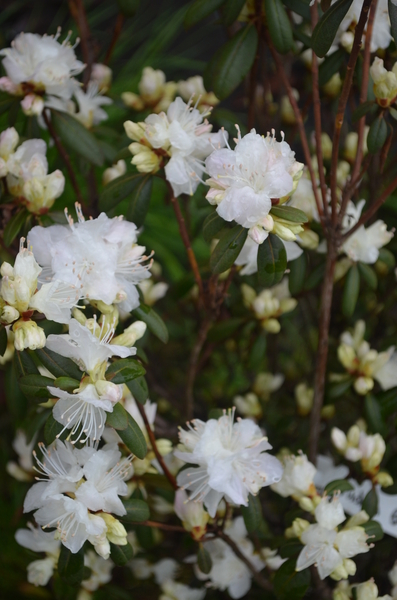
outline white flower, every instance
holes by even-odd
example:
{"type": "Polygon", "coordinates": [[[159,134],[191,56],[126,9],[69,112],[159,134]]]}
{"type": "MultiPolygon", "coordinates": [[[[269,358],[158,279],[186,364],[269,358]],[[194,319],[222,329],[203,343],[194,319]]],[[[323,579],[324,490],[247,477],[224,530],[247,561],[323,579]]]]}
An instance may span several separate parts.
{"type": "Polygon", "coordinates": [[[126,165],[125,161],[121,159],[115,164],[105,170],[102,177],[102,181],[103,185],[106,185],[115,179],[125,174],[126,172],[126,165]]]}
{"type": "Polygon", "coordinates": [[[207,590],[189,588],[189,586],[176,582],[172,580],[168,580],[161,585],[162,594],[159,596],[159,600],[203,600],[207,590]]]}
{"type": "Polygon", "coordinates": [[[349,468],[345,465],[341,465],[335,466],[332,458],[322,455],[317,455],[316,466],[317,470],[313,480],[316,487],[322,492],[327,484],[336,480],[345,479],[349,473],[349,468]]]}
{"type": "Polygon", "coordinates": [[[168,108],[167,113],[153,114],[148,116],[145,120],[146,127],[145,134],[152,148],[165,150],[170,158],[165,167],[166,178],[172,186],[174,194],[178,196],[183,193],[191,195],[195,192],[205,170],[203,161],[212,151],[214,147],[224,145],[226,136],[219,133],[211,134],[212,125],[203,120],[204,115],[178,97],[168,108]]]}
{"type": "Polygon", "coordinates": [[[28,573],[28,581],[37,586],[46,586],[57,564],[60,550],[60,541],[54,538],[54,532],[48,533],[43,531],[40,527],[36,528],[31,525],[33,524],[28,523],[29,529],[17,529],[15,536],[16,541],[22,546],[36,552],[45,552],[47,556],[43,559],[34,561],[28,565],[27,569],[28,573]]]}
{"type": "Polygon", "coordinates": [[[2,276],[0,292],[1,296],[7,304],[15,308],[19,313],[23,313],[28,310],[31,298],[36,290],[38,277],[42,270],[36,261],[32,253],[23,247],[23,238],[22,238],[20,250],[15,259],[14,267],[5,262],[1,265],[0,272],[2,276]]]}
{"type": "Polygon", "coordinates": [[[36,434],[28,443],[25,431],[18,429],[12,444],[13,448],[18,456],[18,464],[12,461],[8,462],[6,466],[7,472],[19,481],[30,481],[32,478],[33,467],[32,452],[36,442],[36,434]]]}
{"type": "MultiPolygon", "coordinates": [[[[235,262],[236,265],[244,267],[240,270],[240,275],[250,275],[257,272],[257,261],[259,245],[252,237],[247,237],[247,238],[240,253],[235,262]]],[[[288,262],[292,261],[299,257],[304,252],[297,243],[293,242],[283,241],[286,250],[288,262]]]]}
{"type": "Polygon", "coordinates": [[[249,230],[249,235],[259,243],[264,242],[274,225],[273,220],[269,214],[272,206],[272,199],[279,199],[292,193],[294,186],[294,181],[303,166],[296,162],[294,153],[285,141],[277,142],[273,136],[262,137],[253,130],[241,139],[240,133],[234,151],[229,148],[216,150],[206,159],[206,168],[211,178],[206,182],[211,188],[206,197],[211,204],[217,205],[217,212],[224,220],[236,222],[249,230]]]}
{"type": "MultiPolygon", "coordinates": [[[[387,231],[387,226],[383,221],[379,220],[365,229],[363,225],[344,242],[341,249],[351,259],[356,262],[359,261],[365,263],[372,264],[377,261],[379,254],[379,249],[389,243],[394,235],[393,231],[387,231]]],[[[356,206],[349,200],[345,216],[343,218],[342,229],[344,233],[348,232],[359,220],[362,210],[365,204],[365,200],[360,200],[356,206]]]]}
{"type": "MultiPolygon", "coordinates": [[[[379,49],[385,49],[389,46],[391,39],[390,23],[387,0],[379,0],[375,16],[371,41],[371,54],[379,49]]],[[[362,7],[362,0],[354,0],[339,27],[337,36],[333,48],[335,47],[338,41],[345,46],[347,50],[351,49],[352,40],[348,37],[345,38],[348,29],[358,23],[362,7]]],[[[363,34],[365,37],[365,29],[363,34]]]]}
{"type": "Polygon", "coordinates": [[[262,408],[257,395],[253,393],[248,393],[243,396],[235,396],[233,401],[239,413],[246,417],[251,418],[255,420],[262,415],[262,408]]]}
{"type": "Polygon", "coordinates": [[[30,84],[26,86],[30,93],[34,91],[67,99],[71,97],[78,84],[72,77],[84,70],[84,64],[76,58],[73,47],[69,43],[68,38],[61,44],[57,41],[60,35],[59,31],[56,36],[42,36],[30,33],[22,33],[17,36],[12,43],[12,47],[1,50],[0,55],[5,56],[2,63],[8,77],[0,79],[0,89],[23,95],[24,91],[23,84],[30,84]]]}
{"type": "Polygon", "coordinates": [[[195,467],[190,467],[179,473],[177,480],[179,486],[191,492],[189,499],[203,501],[210,515],[214,518],[219,503],[223,497],[234,504],[247,506],[249,493],[256,495],[260,489],[280,480],[282,475],[282,466],[278,460],[264,451],[272,448],[258,426],[249,419],[242,419],[234,423],[234,409],[217,420],[211,419],[205,423],[197,419],[192,422],[188,431],[180,430],[180,440],[186,451],[176,451],[175,455],[186,462],[199,465],[195,467]]]}
{"type": "Polygon", "coordinates": [[[319,222],[319,216],[312,184],[310,179],[304,171],[304,175],[299,180],[296,189],[293,193],[288,205],[301,210],[305,213],[309,220],[319,222]]]}
{"type": "Polygon", "coordinates": [[[7,163],[10,156],[14,153],[15,149],[18,144],[19,140],[19,136],[17,132],[14,127],[10,127],[4,131],[0,135],[0,177],[5,177],[8,172],[8,167],[7,163]]]}
{"type": "Polygon", "coordinates": [[[270,333],[278,333],[282,327],[277,319],[283,314],[294,310],[297,304],[297,299],[291,298],[288,285],[288,279],[284,278],[282,282],[269,289],[265,289],[258,294],[256,294],[255,290],[246,284],[241,284],[241,290],[243,297],[244,305],[253,311],[255,318],[259,320],[263,328],[270,333]]]}
{"type": "MultiPolygon", "coordinates": [[[[305,544],[297,560],[296,570],[300,571],[307,568],[311,565],[316,564],[320,578],[323,579],[342,567],[352,570],[352,564],[343,562],[358,554],[368,552],[370,548],[366,543],[368,537],[362,527],[355,527],[339,531],[335,528],[345,520],[345,515],[339,498],[335,497],[330,501],[325,496],[315,510],[316,524],[309,525],[300,536],[301,541],[305,544]]],[[[338,579],[347,578],[348,573],[338,576],[338,579]]]]}
{"type": "Polygon", "coordinates": [[[96,219],[85,221],[79,206],[77,206],[79,222],[74,224],[71,218],[68,226],[53,225],[46,228],[36,226],[29,232],[29,241],[36,259],[43,268],[42,281],[58,280],[78,288],[81,296],[87,299],[101,301],[107,304],[117,303],[120,311],[129,312],[139,305],[139,297],[136,287],[138,282],[151,276],[148,271],[150,264],[143,264],[147,257],[143,256],[145,248],[136,244],[137,234],[135,225],[119,218],[110,219],[103,213],[96,219]]]}
{"type": "Polygon", "coordinates": [[[153,279],[147,279],[139,283],[139,287],[143,295],[144,303],[149,306],[153,306],[158,300],[164,297],[169,287],[165,282],[160,282],[154,283],[153,279]]]}
{"type": "Polygon", "coordinates": [[[99,63],[95,63],[92,65],[91,76],[90,81],[96,84],[99,90],[100,91],[106,93],[110,86],[112,79],[112,71],[107,65],[99,63]]]}
{"type": "Polygon", "coordinates": [[[180,489],[176,491],[174,505],[175,513],[181,521],[186,531],[191,532],[193,539],[198,541],[202,538],[206,531],[206,527],[209,519],[209,514],[205,511],[202,502],[189,502],[189,498],[184,490],[180,489]]]}
{"type": "Polygon", "coordinates": [[[94,591],[111,580],[111,573],[114,565],[111,560],[105,560],[90,549],[84,556],[84,565],[90,569],[90,577],[82,581],[81,584],[84,589],[90,591],[94,591]]]}
{"type": "Polygon", "coordinates": [[[93,82],[89,82],[86,93],[80,87],[73,93],[79,105],[79,111],[71,114],[88,129],[100,123],[108,118],[107,113],[100,106],[110,105],[113,101],[109,98],[99,93],[97,84],[93,82]]]}
{"type": "MultiPolygon", "coordinates": [[[[205,548],[209,552],[212,560],[212,568],[208,575],[204,575],[197,568],[197,574],[201,580],[209,579],[212,587],[222,590],[227,590],[232,599],[237,599],[243,597],[250,590],[252,574],[243,562],[238,558],[227,544],[222,539],[216,539],[213,541],[203,543],[205,548]]],[[[254,553],[254,547],[251,541],[247,537],[247,531],[244,524],[243,517],[239,516],[233,522],[225,527],[225,533],[236,543],[243,554],[251,563],[255,569],[260,570],[264,567],[264,563],[260,557],[254,553]]]]}
{"type": "Polygon", "coordinates": [[[378,588],[373,579],[368,581],[353,587],[354,587],[356,594],[355,596],[357,600],[392,600],[392,597],[389,595],[385,595],[381,597],[378,596],[378,588]]]}
{"type": "Polygon", "coordinates": [[[296,456],[293,455],[285,457],[282,461],[284,469],[283,475],[281,480],[271,486],[272,490],[284,497],[292,496],[295,500],[305,496],[310,496],[317,493],[316,492],[313,480],[316,473],[316,468],[307,458],[306,454],[299,454],[296,456]]]}
{"type": "Polygon", "coordinates": [[[205,110],[217,105],[220,102],[213,92],[207,92],[204,87],[202,76],[197,75],[189,78],[185,81],[179,81],[177,84],[177,92],[187,103],[191,98],[193,102],[197,103],[198,108],[205,110]]]}

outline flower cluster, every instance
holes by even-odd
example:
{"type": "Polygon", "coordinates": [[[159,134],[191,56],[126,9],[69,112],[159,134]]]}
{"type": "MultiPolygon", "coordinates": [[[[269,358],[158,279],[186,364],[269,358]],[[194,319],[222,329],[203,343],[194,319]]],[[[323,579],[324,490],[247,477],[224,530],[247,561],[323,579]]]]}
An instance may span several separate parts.
{"type": "Polygon", "coordinates": [[[269,333],[278,333],[281,328],[278,318],[283,314],[290,312],[297,306],[297,301],[293,298],[291,298],[288,287],[288,279],[285,277],[281,283],[269,289],[265,289],[257,295],[254,289],[246,284],[242,284],[241,289],[244,303],[246,307],[254,312],[255,318],[259,320],[262,327],[269,333]]]}

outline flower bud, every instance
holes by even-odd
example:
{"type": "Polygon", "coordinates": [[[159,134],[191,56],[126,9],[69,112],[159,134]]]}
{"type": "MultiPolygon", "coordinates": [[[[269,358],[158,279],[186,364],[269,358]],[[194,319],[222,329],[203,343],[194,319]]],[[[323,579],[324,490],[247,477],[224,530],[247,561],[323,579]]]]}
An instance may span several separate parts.
{"type": "Polygon", "coordinates": [[[332,141],[330,137],[327,133],[322,133],[321,136],[321,148],[324,160],[330,160],[332,155],[332,141]]]}
{"type": "Polygon", "coordinates": [[[146,331],[147,325],[142,321],[137,321],[132,324],[121,334],[112,339],[111,344],[122,345],[122,346],[131,347],[135,344],[136,341],[142,338],[146,331]]]}
{"type": "Polygon", "coordinates": [[[299,499],[299,505],[302,510],[304,510],[308,512],[313,512],[314,508],[315,508],[313,502],[310,498],[306,497],[303,497],[299,499]]]}
{"type": "MultiPolygon", "coordinates": [[[[273,233],[277,235],[282,239],[286,241],[296,241],[296,236],[293,230],[297,227],[288,226],[284,223],[283,224],[278,221],[274,221],[273,233]]],[[[298,233],[304,229],[300,225],[300,230],[296,232],[298,233]]]]}
{"type": "Polygon", "coordinates": [[[371,391],[374,386],[374,380],[370,377],[360,377],[356,379],[354,383],[354,387],[357,393],[361,395],[365,395],[369,392],[371,391]]]}
{"type": "Polygon", "coordinates": [[[54,558],[48,556],[47,558],[34,561],[30,563],[27,567],[27,578],[28,582],[36,586],[46,586],[53,574],[54,568],[54,558]]]}
{"type": "Polygon", "coordinates": [[[112,79],[112,70],[107,65],[99,63],[94,63],[92,66],[90,82],[91,81],[96,84],[97,88],[99,92],[105,93],[109,90],[112,79]]]}
{"type": "Polygon", "coordinates": [[[281,326],[278,320],[274,318],[270,318],[262,322],[262,325],[263,329],[264,329],[270,333],[276,334],[280,332],[281,326]]]}
{"type": "Polygon", "coordinates": [[[321,412],[321,418],[325,420],[329,420],[333,418],[335,415],[335,405],[333,404],[327,404],[322,407],[321,412]]]}
{"type": "Polygon", "coordinates": [[[285,298],[280,301],[280,309],[283,314],[286,313],[293,311],[296,307],[298,303],[296,299],[294,298],[285,298]]]}
{"type": "Polygon", "coordinates": [[[72,312],[72,317],[78,321],[81,325],[85,326],[87,319],[83,311],[76,307],[73,307],[72,312]]]}
{"type": "Polygon", "coordinates": [[[295,399],[297,404],[298,410],[299,415],[304,416],[308,415],[311,411],[313,405],[314,391],[313,389],[308,387],[306,383],[299,383],[295,388],[295,399]]]}
{"type": "Polygon", "coordinates": [[[38,116],[42,114],[44,107],[44,102],[42,97],[34,94],[27,94],[21,102],[21,106],[23,111],[25,115],[30,116],[38,116]]]}
{"type": "Polygon", "coordinates": [[[145,123],[135,123],[131,121],[125,121],[124,124],[124,128],[126,133],[128,137],[136,142],[141,142],[139,143],[148,145],[148,143],[145,134],[145,123]]]}
{"type": "Polygon", "coordinates": [[[5,305],[2,310],[1,314],[0,315],[0,322],[4,323],[5,324],[10,324],[12,323],[19,318],[20,314],[18,310],[17,311],[14,307],[7,305],[5,305]]]}
{"type": "Polygon", "coordinates": [[[114,405],[121,400],[123,394],[121,385],[114,384],[111,382],[104,380],[99,380],[94,383],[96,390],[100,396],[104,398],[101,399],[106,399],[110,400],[114,405]]]}
{"type": "Polygon", "coordinates": [[[333,427],[331,433],[331,438],[332,442],[337,449],[341,452],[344,453],[347,445],[347,439],[345,433],[337,427],[333,427]]]}
{"type": "Polygon", "coordinates": [[[318,247],[319,243],[319,237],[317,233],[309,228],[304,228],[302,232],[299,235],[299,242],[300,246],[307,249],[314,250],[318,247]]]}
{"type": "Polygon", "coordinates": [[[370,518],[366,511],[362,510],[361,510],[350,518],[346,523],[343,529],[347,529],[356,527],[361,525],[367,522],[370,518]]]}
{"type": "Polygon", "coordinates": [[[351,426],[347,434],[347,440],[349,444],[349,445],[354,446],[358,446],[358,445],[360,441],[360,435],[361,431],[358,425],[354,425],[352,426],[351,426]]]}
{"type": "MultiPolygon", "coordinates": [[[[140,111],[144,109],[145,105],[143,101],[138,94],[131,92],[124,92],[121,94],[121,98],[123,102],[127,107],[137,111],[140,111]]],[[[129,135],[128,132],[127,135],[129,135]]],[[[135,138],[130,138],[133,139],[135,138]]]]}
{"type": "Polygon", "coordinates": [[[308,528],[310,524],[307,520],[300,518],[295,518],[291,526],[285,531],[285,536],[288,538],[293,538],[295,537],[300,538],[303,532],[308,528]]]}
{"type": "Polygon", "coordinates": [[[322,86],[322,88],[325,93],[326,94],[332,98],[339,95],[342,85],[342,80],[340,74],[337,72],[332,76],[326,84],[322,86]]]}
{"type": "Polygon", "coordinates": [[[33,321],[27,321],[19,320],[13,325],[13,329],[15,336],[14,344],[16,350],[21,351],[25,349],[29,349],[33,350],[43,348],[46,342],[45,332],[33,321]]]}
{"type": "Polygon", "coordinates": [[[209,514],[205,511],[201,502],[197,502],[189,501],[186,492],[180,488],[175,495],[174,509],[176,514],[181,521],[185,530],[192,533],[191,534],[194,540],[198,541],[205,535],[209,518],[209,514]]]}
{"type": "Polygon", "coordinates": [[[376,600],[378,597],[378,589],[376,585],[373,580],[371,580],[356,586],[356,600],[376,600]]]}
{"type": "MultiPolygon", "coordinates": [[[[290,125],[294,125],[296,122],[296,117],[292,106],[288,96],[284,95],[281,99],[280,106],[280,112],[282,121],[290,125]]],[[[299,94],[296,89],[292,88],[292,93],[295,99],[299,101],[299,94]]]]}
{"type": "Polygon", "coordinates": [[[111,167],[106,169],[105,170],[102,176],[102,184],[107,185],[111,181],[125,174],[126,172],[126,165],[125,161],[121,159],[115,164],[111,167]]]}
{"type": "Polygon", "coordinates": [[[383,471],[381,471],[375,476],[374,481],[374,483],[378,483],[382,488],[391,487],[394,483],[394,481],[390,474],[387,473],[383,471]]]}
{"type": "Polygon", "coordinates": [[[11,154],[15,151],[15,149],[18,144],[19,140],[19,136],[17,132],[14,127],[10,127],[4,131],[0,135],[0,157],[5,160],[7,160],[11,154]]]}
{"type": "Polygon", "coordinates": [[[161,162],[161,157],[149,148],[143,145],[135,142],[129,145],[129,149],[134,156],[130,162],[136,166],[138,171],[144,173],[155,173],[159,170],[161,162]]]}
{"type": "Polygon", "coordinates": [[[338,359],[347,370],[353,370],[356,366],[357,359],[356,358],[356,353],[353,347],[344,343],[343,343],[337,348],[338,359]]]}
{"type": "Polygon", "coordinates": [[[267,237],[267,232],[263,227],[259,225],[256,225],[248,229],[248,234],[250,237],[252,239],[259,245],[263,243],[267,237]]]}
{"type": "Polygon", "coordinates": [[[98,514],[105,522],[107,527],[107,531],[106,536],[109,541],[117,545],[127,545],[127,533],[123,525],[116,518],[111,515],[107,513],[100,513],[98,514]]]}
{"type": "Polygon", "coordinates": [[[343,562],[330,574],[330,577],[336,581],[339,581],[343,579],[347,579],[348,578],[348,574],[343,562]]]}

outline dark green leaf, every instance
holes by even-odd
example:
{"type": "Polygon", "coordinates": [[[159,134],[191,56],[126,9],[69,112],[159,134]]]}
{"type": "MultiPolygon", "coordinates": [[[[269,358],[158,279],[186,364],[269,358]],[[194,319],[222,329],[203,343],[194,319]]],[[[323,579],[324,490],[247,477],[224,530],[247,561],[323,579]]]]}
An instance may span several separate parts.
{"type": "Polygon", "coordinates": [[[158,314],[151,308],[141,302],[140,306],[132,311],[131,314],[135,316],[139,320],[145,322],[149,330],[164,343],[167,343],[169,338],[167,328],[164,322],[158,314]]]}
{"type": "Polygon", "coordinates": [[[233,24],[239,16],[245,4],[245,0],[227,0],[225,4],[223,5],[222,10],[222,19],[225,25],[229,26],[233,24]]]}
{"type": "Polygon", "coordinates": [[[146,443],[145,438],[140,428],[136,422],[128,412],[128,424],[127,428],[122,430],[118,430],[118,433],[124,443],[132,453],[141,459],[145,458],[147,451],[147,447],[146,443]]]}
{"type": "Polygon", "coordinates": [[[305,213],[299,209],[289,206],[281,205],[277,205],[272,207],[270,214],[282,219],[292,222],[297,223],[304,223],[308,221],[308,219],[305,213]]]}
{"type": "Polygon", "coordinates": [[[128,426],[128,414],[120,402],[119,402],[114,405],[112,412],[107,412],[106,425],[112,427],[117,430],[125,430],[128,426]]]}
{"type": "Polygon", "coordinates": [[[241,510],[248,533],[256,532],[260,527],[262,519],[262,510],[260,501],[258,496],[254,496],[251,494],[249,494],[249,502],[247,507],[242,506],[241,510]]]}
{"type": "Polygon", "coordinates": [[[27,218],[28,214],[27,209],[21,209],[13,215],[6,225],[4,231],[3,238],[4,244],[7,248],[10,246],[19,233],[25,222],[27,218]]]}
{"type": "Polygon", "coordinates": [[[380,433],[384,438],[387,432],[386,425],[382,417],[381,409],[378,401],[374,395],[370,394],[366,394],[364,401],[364,407],[365,417],[368,424],[369,428],[372,433],[380,433]]]}
{"type": "Polygon", "coordinates": [[[231,268],[240,253],[248,234],[248,230],[239,225],[238,225],[230,229],[224,230],[221,234],[218,244],[215,247],[210,259],[210,267],[213,273],[219,274],[231,268]]]}
{"type": "Polygon", "coordinates": [[[129,18],[134,16],[138,9],[140,4],[140,0],[117,0],[117,4],[120,12],[123,16],[129,18]]]}
{"type": "Polygon", "coordinates": [[[324,490],[326,494],[331,495],[336,492],[340,491],[341,492],[349,491],[355,488],[346,480],[341,479],[343,480],[335,480],[327,484],[324,490]]]}
{"type": "Polygon", "coordinates": [[[210,330],[208,336],[208,341],[213,341],[218,342],[227,339],[233,335],[236,331],[245,321],[244,319],[240,318],[230,318],[213,325],[210,330]]]}
{"type": "Polygon", "coordinates": [[[295,569],[296,563],[296,558],[291,558],[284,562],[276,572],[274,580],[274,588],[276,595],[279,600],[298,600],[304,596],[310,584],[311,577],[309,569],[305,569],[297,573],[295,569]]]}
{"type": "Polygon", "coordinates": [[[216,237],[219,232],[227,226],[227,223],[218,215],[216,211],[212,212],[205,220],[203,224],[203,236],[205,240],[209,243],[215,237],[216,237]]]}
{"type": "Polygon", "coordinates": [[[263,334],[257,336],[252,347],[249,359],[249,368],[255,371],[259,370],[263,363],[265,359],[266,348],[267,346],[266,340],[266,336],[263,334]]]}
{"type": "Polygon", "coordinates": [[[304,252],[298,258],[294,260],[289,263],[290,272],[288,280],[289,290],[292,296],[299,293],[302,289],[304,285],[305,281],[306,269],[306,257],[304,252]]]}
{"type": "Polygon", "coordinates": [[[304,288],[307,291],[313,289],[319,285],[323,280],[325,271],[325,267],[323,262],[318,264],[308,276],[305,281],[304,288]]]}
{"type": "Polygon", "coordinates": [[[54,384],[54,380],[50,378],[39,375],[31,374],[22,376],[19,380],[19,385],[21,390],[27,397],[42,398],[49,398],[51,395],[46,386],[51,386],[54,384]]]}
{"type": "Polygon", "coordinates": [[[53,386],[69,392],[72,393],[74,390],[79,388],[80,384],[80,380],[78,380],[68,377],[59,377],[53,381],[53,386]]]}
{"type": "Polygon", "coordinates": [[[273,43],[277,51],[283,54],[292,49],[293,45],[293,40],[292,29],[290,21],[281,0],[264,0],[265,10],[269,33],[273,43]]]}
{"type": "Polygon", "coordinates": [[[63,580],[70,585],[78,585],[83,580],[84,574],[84,551],[82,547],[77,553],[73,553],[62,544],[58,562],[58,573],[63,580]]]}
{"type": "Polygon", "coordinates": [[[129,560],[133,557],[134,553],[132,546],[128,543],[122,546],[110,543],[111,551],[111,558],[114,563],[118,566],[123,566],[127,564],[129,560]]]}
{"type": "Polygon", "coordinates": [[[295,538],[288,541],[280,547],[279,553],[282,558],[290,558],[295,556],[299,554],[303,547],[302,543],[295,538]]]}
{"type": "Polygon", "coordinates": [[[371,289],[376,290],[378,281],[377,276],[373,268],[369,265],[364,263],[358,262],[357,264],[359,271],[360,275],[371,289]]]}
{"type": "Polygon", "coordinates": [[[52,122],[56,132],[67,149],[74,151],[79,155],[86,159],[90,163],[97,166],[102,166],[103,162],[103,155],[101,147],[93,134],[89,131],[76,119],[72,116],[64,112],[60,112],[53,110],[51,112],[52,118],[52,122]]]}
{"type": "Polygon", "coordinates": [[[6,352],[8,340],[7,335],[7,331],[4,325],[0,325],[0,356],[4,356],[5,352],[6,352]]]}
{"type": "Polygon", "coordinates": [[[44,431],[44,436],[46,444],[49,445],[54,442],[55,438],[56,440],[59,435],[59,439],[66,439],[70,431],[66,430],[62,433],[64,434],[60,435],[62,430],[65,429],[63,425],[54,419],[52,412],[51,412],[48,417],[45,424],[44,431]]]}
{"type": "Polygon", "coordinates": [[[127,386],[134,397],[136,401],[141,402],[139,403],[144,404],[148,398],[148,387],[146,381],[144,377],[139,377],[135,379],[128,382],[127,386]]]}
{"type": "Polygon", "coordinates": [[[287,256],[284,244],[279,237],[273,234],[269,234],[267,239],[263,243],[259,245],[258,254],[258,284],[265,287],[270,287],[280,282],[285,272],[287,265],[287,256]]]}
{"type": "Polygon", "coordinates": [[[342,312],[345,317],[351,317],[354,312],[358,298],[360,285],[360,279],[358,269],[356,265],[353,265],[349,270],[346,277],[344,284],[342,303],[342,312]]]}
{"type": "Polygon", "coordinates": [[[389,268],[387,269],[392,269],[395,265],[395,258],[392,252],[389,250],[385,248],[380,248],[379,252],[379,256],[378,260],[384,263],[389,268]]]}
{"type": "Polygon", "coordinates": [[[332,77],[336,73],[340,70],[345,60],[346,54],[345,49],[340,49],[334,52],[329,56],[327,56],[319,68],[319,85],[324,86],[332,77]]]}
{"type": "Polygon", "coordinates": [[[33,374],[38,374],[39,372],[34,362],[27,351],[16,351],[14,355],[14,362],[18,379],[24,375],[33,374]]]}
{"type": "Polygon", "coordinates": [[[397,411],[397,387],[394,387],[378,395],[378,401],[383,419],[387,418],[397,411]]]}
{"type": "Polygon", "coordinates": [[[126,213],[126,217],[128,221],[135,223],[137,227],[141,227],[145,220],[149,208],[152,190],[153,176],[149,174],[141,177],[138,181],[133,191],[126,213]]]}
{"type": "Polygon", "coordinates": [[[361,104],[357,107],[353,113],[352,118],[353,123],[357,122],[359,120],[364,116],[369,113],[371,113],[375,112],[378,108],[378,107],[377,103],[371,100],[372,101],[367,101],[361,104]]]}
{"type": "Polygon", "coordinates": [[[350,388],[354,380],[350,377],[345,380],[337,382],[333,382],[326,386],[326,396],[327,400],[333,400],[340,397],[346,393],[350,388]]]}
{"type": "Polygon", "coordinates": [[[128,499],[123,502],[125,509],[126,507],[127,514],[122,516],[119,518],[123,521],[131,523],[138,522],[142,522],[148,520],[150,517],[150,512],[149,507],[145,501],[138,499],[128,499]]]}
{"type": "Polygon", "coordinates": [[[385,119],[383,118],[383,114],[379,114],[375,119],[371,125],[368,133],[367,140],[368,151],[373,154],[376,153],[382,149],[386,141],[388,134],[388,128],[385,119]]]}
{"type": "Polygon", "coordinates": [[[83,375],[82,371],[77,366],[73,361],[54,352],[45,347],[45,348],[34,351],[43,365],[45,367],[56,377],[68,377],[80,381],[83,375]]]}
{"type": "Polygon", "coordinates": [[[381,526],[378,522],[373,520],[370,520],[360,526],[364,528],[366,533],[369,537],[369,543],[373,542],[380,541],[384,535],[383,530],[381,526]]]}
{"type": "Polygon", "coordinates": [[[258,37],[256,29],[252,24],[248,24],[240,30],[215,53],[207,66],[204,76],[204,80],[205,88],[214,92],[217,97],[222,100],[229,96],[233,91],[243,80],[250,70],[254,60],[257,48],[258,41],[258,37]]]}
{"type": "Polygon", "coordinates": [[[124,358],[111,363],[106,372],[105,376],[107,380],[115,384],[120,384],[125,383],[131,380],[141,376],[145,374],[145,370],[143,366],[138,362],[130,358],[124,358]]]}
{"type": "Polygon", "coordinates": [[[302,16],[305,20],[310,22],[311,17],[310,14],[310,0],[284,0],[284,4],[293,12],[302,16]]]}
{"type": "Polygon", "coordinates": [[[41,429],[45,423],[51,412],[50,408],[38,411],[33,411],[29,413],[26,421],[26,425],[24,425],[24,429],[26,436],[26,440],[28,444],[33,438],[41,429]]]}
{"type": "Polygon", "coordinates": [[[197,554],[197,563],[199,568],[202,573],[206,574],[210,573],[210,572],[212,568],[212,561],[210,553],[206,549],[201,543],[197,554]]]}
{"type": "Polygon", "coordinates": [[[376,514],[378,510],[378,498],[376,490],[373,487],[368,493],[364,499],[362,506],[362,510],[364,510],[371,518],[376,515],[376,514]]]}
{"type": "Polygon", "coordinates": [[[397,46],[397,7],[393,2],[392,0],[388,0],[388,11],[391,24],[391,33],[393,37],[395,43],[397,46]]]}
{"type": "Polygon", "coordinates": [[[342,21],[349,9],[353,1],[354,0],[337,0],[323,15],[317,24],[313,31],[312,38],[312,47],[318,57],[324,57],[330,48],[335,38],[338,29],[342,21]]]}
{"type": "Polygon", "coordinates": [[[320,6],[321,4],[321,10],[324,12],[326,12],[329,8],[331,4],[331,0],[321,0],[320,6]]]}
{"type": "Polygon", "coordinates": [[[184,24],[185,28],[189,28],[207,17],[212,13],[221,7],[227,0],[195,0],[189,8],[187,12],[184,20],[184,24]]]}
{"type": "Polygon", "coordinates": [[[133,193],[138,184],[142,179],[148,177],[137,173],[129,173],[116,178],[103,187],[103,189],[99,197],[99,209],[106,212],[113,208],[123,200],[133,193]]]}

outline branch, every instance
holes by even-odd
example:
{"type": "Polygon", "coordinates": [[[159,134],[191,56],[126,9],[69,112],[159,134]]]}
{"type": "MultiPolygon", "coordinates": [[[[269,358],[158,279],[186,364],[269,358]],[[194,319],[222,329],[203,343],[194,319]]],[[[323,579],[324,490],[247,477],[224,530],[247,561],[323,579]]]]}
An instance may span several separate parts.
{"type": "Polygon", "coordinates": [[[107,65],[109,64],[114,48],[116,44],[121,33],[125,18],[121,13],[119,13],[116,21],[111,42],[104,60],[104,64],[107,65]]]}
{"type": "Polygon", "coordinates": [[[79,203],[84,206],[85,204],[71,163],[70,158],[63,145],[53,126],[53,125],[46,111],[49,109],[44,109],[42,115],[45,123],[50,134],[54,141],[56,147],[58,151],[65,163],[71,182],[73,188],[77,197],[79,203]]]}
{"type": "Polygon", "coordinates": [[[187,531],[181,526],[176,526],[154,521],[147,520],[147,521],[133,523],[131,524],[141,525],[145,526],[164,530],[168,531],[172,531],[181,532],[185,533],[187,531]]]}
{"type": "Polygon", "coordinates": [[[198,368],[198,363],[201,351],[207,338],[208,332],[212,323],[212,320],[207,318],[202,324],[198,334],[196,342],[192,350],[189,363],[189,367],[186,386],[186,420],[189,421],[194,417],[194,401],[193,390],[198,368]]]}
{"type": "Polygon", "coordinates": [[[92,50],[93,42],[83,2],[83,0],[68,0],[70,12],[77,25],[80,34],[83,59],[86,65],[83,75],[84,87],[86,88],[91,76],[92,66],[94,62],[94,54],[92,50]]]}
{"type": "Polygon", "coordinates": [[[158,450],[155,437],[148,420],[146,413],[142,404],[138,401],[136,401],[136,405],[145,424],[145,425],[151,445],[157,459],[160,464],[164,474],[175,490],[177,490],[178,486],[175,478],[169,470],[164,461],[162,456],[158,450]]]}
{"type": "Polygon", "coordinates": [[[339,146],[341,134],[341,130],[344,120],[345,111],[353,80],[354,71],[362,43],[362,39],[363,33],[367,19],[369,9],[373,0],[364,0],[359,20],[356,26],[353,45],[349,59],[345,78],[341,94],[339,100],[337,114],[335,119],[334,132],[332,146],[332,151],[330,179],[332,217],[333,224],[336,225],[338,220],[337,205],[337,171],[339,152],[339,146]]]}

